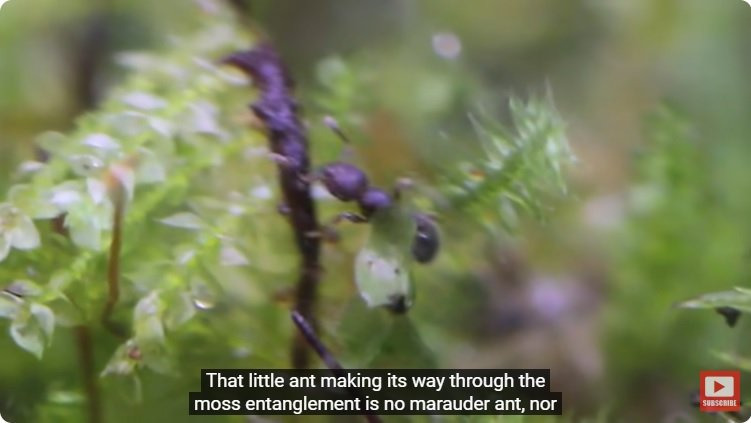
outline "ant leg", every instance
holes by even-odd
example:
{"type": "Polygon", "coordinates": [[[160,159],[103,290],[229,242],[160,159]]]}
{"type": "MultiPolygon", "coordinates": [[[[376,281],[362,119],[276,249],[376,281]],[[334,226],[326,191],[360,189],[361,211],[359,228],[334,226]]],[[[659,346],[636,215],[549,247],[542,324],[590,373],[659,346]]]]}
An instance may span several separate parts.
{"type": "Polygon", "coordinates": [[[323,123],[338,136],[344,145],[339,158],[342,161],[351,161],[353,154],[352,147],[352,143],[350,139],[344,132],[341,128],[338,122],[334,117],[330,116],[325,116],[323,119],[323,123]]]}
{"type": "Polygon", "coordinates": [[[288,204],[287,204],[283,202],[277,205],[277,210],[279,214],[286,217],[290,216],[291,212],[291,209],[288,204]]]}
{"type": "Polygon", "coordinates": [[[335,217],[331,222],[331,225],[338,225],[343,221],[347,221],[353,223],[368,223],[368,218],[358,214],[351,212],[342,212],[335,217]]]}
{"type": "Polygon", "coordinates": [[[330,116],[325,116],[323,119],[323,123],[337,135],[344,143],[348,145],[352,144],[350,140],[342,130],[338,122],[334,117],[330,116]]]}
{"type": "Polygon", "coordinates": [[[320,169],[314,169],[305,174],[301,174],[299,177],[302,181],[311,184],[322,180],[323,176],[323,171],[320,169]]]}
{"type": "Polygon", "coordinates": [[[293,167],[292,166],[292,161],[287,157],[281,154],[272,152],[268,152],[270,153],[267,153],[268,158],[275,162],[277,164],[282,167],[289,168],[293,167]]]}
{"type": "Polygon", "coordinates": [[[331,225],[322,225],[318,230],[306,232],[306,236],[310,238],[316,238],[320,239],[325,242],[330,243],[337,243],[340,238],[338,231],[331,225]]]}
{"type": "Polygon", "coordinates": [[[313,238],[319,238],[327,242],[333,243],[338,242],[340,238],[336,226],[340,224],[341,222],[346,221],[354,223],[364,223],[368,222],[368,218],[352,212],[342,212],[336,216],[327,224],[321,226],[319,230],[308,232],[306,235],[313,238]]]}
{"type": "MultiPolygon", "coordinates": [[[[281,168],[288,171],[296,169],[297,163],[292,161],[291,159],[281,154],[273,152],[267,153],[267,157],[276,163],[281,168]]],[[[297,177],[298,181],[302,186],[311,184],[321,179],[320,172],[313,172],[306,174],[299,174],[297,177]]]]}
{"type": "Polygon", "coordinates": [[[403,177],[398,179],[393,189],[393,197],[397,200],[401,198],[402,193],[411,189],[415,187],[415,183],[411,178],[403,177]]]}

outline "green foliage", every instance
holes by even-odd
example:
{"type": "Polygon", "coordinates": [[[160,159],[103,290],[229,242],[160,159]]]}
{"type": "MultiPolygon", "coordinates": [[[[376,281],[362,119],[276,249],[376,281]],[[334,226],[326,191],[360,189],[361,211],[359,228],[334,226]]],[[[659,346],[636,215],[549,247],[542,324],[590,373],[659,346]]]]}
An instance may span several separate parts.
{"type": "MultiPolygon", "coordinates": [[[[632,401],[659,391],[689,408],[687,394],[697,388],[696,369],[721,367],[728,363],[708,348],[723,350],[735,336],[716,313],[687,313],[677,308],[713,308],[720,305],[731,305],[746,310],[747,288],[728,289],[742,282],[746,273],[745,256],[747,242],[741,234],[747,227],[718,187],[733,189],[731,185],[721,185],[712,179],[724,164],[705,152],[707,144],[685,117],[665,106],[650,115],[647,127],[647,143],[635,157],[635,181],[626,201],[627,218],[623,227],[612,241],[616,249],[615,277],[613,299],[606,311],[603,343],[608,355],[608,368],[613,381],[618,381],[617,398],[629,397],[632,401]],[[657,371],[661,376],[661,386],[645,393],[642,383],[657,371]],[[703,291],[719,291],[712,294],[698,295],[703,291]]],[[[640,419],[644,410],[630,408],[630,404],[617,402],[616,414],[629,419],[640,419]]]]}
{"type": "Polygon", "coordinates": [[[315,97],[315,105],[325,113],[343,119],[343,125],[362,124],[363,117],[361,113],[368,107],[370,97],[363,92],[369,87],[364,80],[364,76],[358,72],[364,69],[354,69],[345,62],[341,57],[333,56],[321,60],[316,67],[316,76],[321,88],[315,97]]]}
{"type": "Polygon", "coordinates": [[[686,331],[674,330],[679,327],[673,316],[666,313],[680,296],[691,288],[689,282],[697,276],[695,250],[691,246],[701,242],[695,223],[704,218],[700,209],[701,190],[705,185],[696,169],[700,159],[695,138],[691,137],[684,120],[670,110],[662,109],[651,117],[647,134],[649,142],[636,160],[636,186],[632,189],[628,204],[630,215],[621,235],[623,237],[616,296],[618,303],[608,310],[608,326],[606,344],[618,349],[609,351],[610,367],[622,371],[616,378],[629,378],[634,385],[645,374],[660,368],[672,360],[696,360],[696,353],[686,354],[685,344],[675,341],[688,335],[686,331]],[[628,322],[637,316],[645,324],[636,326],[628,322]],[[651,292],[648,308],[644,304],[644,291],[651,292]],[[640,351],[638,358],[634,353],[635,349],[640,351]],[[675,343],[683,346],[674,349],[675,343]]]}
{"type": "MultiPolygon", "coordinates": [[[[17,280],[3,292],[2,316],[11,320],[10,333],[18,345],[40,357],[56,326],[91,322],[104,302],[105,280],[101,265],[112,238],[113,212],[121,190],[127,204],[125,216],[126,254],[139,247],[150,254],[127,262],[128,282],[136,286],[128,291],[127,302],[134,301],[133,340],[127,341],[144,351],[144,363],[155,369],[164,369],[152,352],[165,345],[165,331],[174,330],[194,316],[195,284],[181,277],[208,255],[220,253],[233,265],[244,261],[232,238],[224,234],[236,219],[227,203],[223,212],[212,215],[212,224],[201,224],[197,216],[186,211],[164,218],[165,210],[195,200],[202,182],[211,169],[220,169],[230,157],[255,144],[244,128],[232,122],[243,102],[233,91],[245,85],[244,80],[213,64],[222,54],[247,45],[247,39],[220,21],[201,30],[194,38],[182,40],[171,49],[158,54],[132,53],[121,55],[120,62],[135,72],[97,111],[78,119],[77,129],[70,134],[48,133],[37,138],[37,145],[49,155],[49,161],[23,163],[4,203],[0,204],[0,261],[6,259],[0,271],[3,280],[17,280]],[[188,247],[175,249],[172,237],[132,237],[146,230],[159,233],[154,224],[161,218],[162,224],[194,230],[197,238],[188,247]],[[51,218],[62,220],[63,229],[52,229],[51,218]],[[161,283],[151,284],[147,277],[161,276],[161,283]]],[[[122,371],[128,367],[115,363],[109,365],[122,371]]]]}
{"type": "Polygon", "coordinates": [[[442,190],[447,193],[448,206],[492,227],[500,223],[509,230],[518,224],[520,212],[539,218],[545,217],[544,200],[556,192],[562,194],[567,191],[562,172],[564,165],[574,160],[565,135],[563,121],[554,108],[550,97],[533,97],[526,102],[516,98],[510,100],[509,105],[513,129],[509,129],[494,119],[483,114],[471,117],[473,125],[483,148],[481,157],[470,162],[461,163],[457,172],[452,172],[447,185],[442,190]]]}
{"type": "Polygon", "coordinates": [[[751,312],[751,290],[741,287],[737,287],[733,290],[704,294],[692,299],[681,302],[679,305],[684,308],[705,309],[714,309],[718,307],[731,307],[744,312],[751,312]]]}

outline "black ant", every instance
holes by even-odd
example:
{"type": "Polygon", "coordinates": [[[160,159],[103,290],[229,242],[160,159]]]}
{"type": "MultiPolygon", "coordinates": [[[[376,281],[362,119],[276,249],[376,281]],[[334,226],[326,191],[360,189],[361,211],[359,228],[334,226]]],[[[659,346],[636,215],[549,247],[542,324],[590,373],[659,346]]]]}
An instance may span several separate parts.
{"type": "MultiPolygon", "coordinates": [[[[322,167],[313,178],[320,180],[331,195],[343,202],[357,201],[361,214],[350,212],[342,212],[334,218],[333,225],[345,220],[355,223],[367,223],[378,211],[392,207],[403,189],[412,183],[405,180],[400,180],[392,195],[384,190],[370,185],[368,178],[360,168],[344,161],[336,161],[322,167]]],[[[413,240],[411,250],[413,258],[420,263],[428,263],[434,259],[440,249],[440,238],[436,222],[429,216],[422,213],[414,213],[413,217],[416,225],[416,230],[413,240]]],[[[333,117],[325,117],[323,123],[342,139],[347,148],[352,144],[333,117]]]]}

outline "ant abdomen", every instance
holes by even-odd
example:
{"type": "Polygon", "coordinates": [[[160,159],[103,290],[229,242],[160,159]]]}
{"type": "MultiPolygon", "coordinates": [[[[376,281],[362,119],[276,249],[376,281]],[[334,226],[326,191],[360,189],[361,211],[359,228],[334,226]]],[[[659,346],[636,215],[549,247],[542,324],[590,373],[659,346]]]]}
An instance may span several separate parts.
{"type": "Polygon", "coordinates": [[[416,261],[422,263],[429,263],[435,258],[440,248],[440,237],[437,226],[433,220],[425,214],[417,213],[414,217],[416,224],[416,232],[413,240],[411,252],[416,261]]]}

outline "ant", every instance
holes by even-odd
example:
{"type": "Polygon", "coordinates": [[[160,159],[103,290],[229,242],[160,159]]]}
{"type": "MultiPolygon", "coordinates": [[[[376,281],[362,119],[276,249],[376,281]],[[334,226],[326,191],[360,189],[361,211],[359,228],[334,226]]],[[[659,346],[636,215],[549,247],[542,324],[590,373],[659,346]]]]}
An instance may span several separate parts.
{"type": "MultiPolygon", "coordinates": [[[[312,176],[314,180],[320,180],[331,195],[343,202],[357,202],[361,214],[350,212],[343,212],[336,216],[331,223],[335,225],[345,220],[355,223],[368,223],[378,211],[395,206],[395,201],[400,198],[403,189],[412,185],[411,181],[403,179],[398,182],[392,194],[371,185],[365,173],[358,167],[341,159],[324,166],[312,176]]],[[[411,252],[414,259],[420,263],[429,263],[434,259],[440,249],[440,238],[437,226],[432,217],[423,213],[412,213],[415,222],[416,230],[412,243],[411,252]]],[[[333,117],[328,116],[323,119],[324,124],[336,134],[345,144],[345,152],[342,156],[347,155],[351,146],[350,140],[341,129],[338,123],[333,117]]]]}

